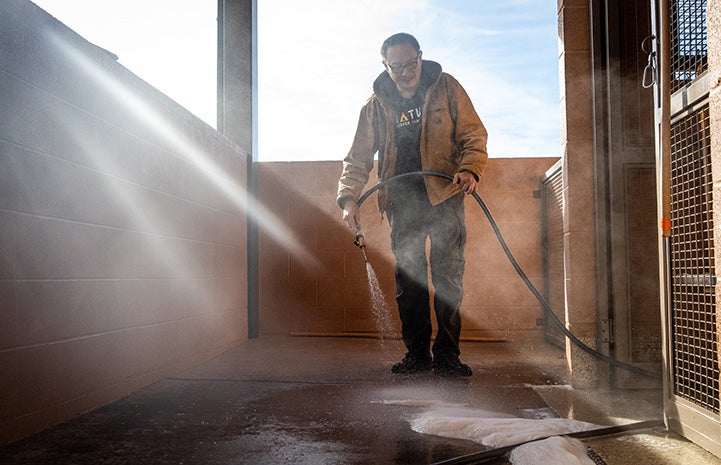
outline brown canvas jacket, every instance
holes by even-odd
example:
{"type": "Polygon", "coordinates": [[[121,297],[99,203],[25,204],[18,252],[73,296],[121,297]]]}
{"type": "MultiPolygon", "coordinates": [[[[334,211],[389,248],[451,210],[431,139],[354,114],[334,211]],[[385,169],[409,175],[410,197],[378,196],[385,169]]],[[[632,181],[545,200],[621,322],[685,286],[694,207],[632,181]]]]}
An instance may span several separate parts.
{"type": "MultiPolygon", "coordinates": [[[[459,171],[468,171],[480,178],[487,163],[487,132],[465,91],[455,78],[442,71],[439,63],[423,60],[422,79],[432,81],[426,94],[423,110],[423,124],[421,135],[421,162],[423,171],[434,171],[453,176],[459,171]]],[[[387,97],[395,85],[387,72],[383,72],[374,82],[374,93],[361,110],[356,133],[350,150],[343,163],[343,170],[339,183],[337,202],[340,207],[349,198],[357,201],[368,181],[376,152],[379,160],[378,180],[383,181],[391,177],[395,171],[397,156],[394,141],[394,129],[387,97]]],[[[433,176],[425,176],[425,182],[430,202],[435,205],[459,193],[459,187],[445,179],[433,176]]],[[[386,192],[382,188],[377,195],[380,211],[384,211],[386,204],[386,192]]]]}

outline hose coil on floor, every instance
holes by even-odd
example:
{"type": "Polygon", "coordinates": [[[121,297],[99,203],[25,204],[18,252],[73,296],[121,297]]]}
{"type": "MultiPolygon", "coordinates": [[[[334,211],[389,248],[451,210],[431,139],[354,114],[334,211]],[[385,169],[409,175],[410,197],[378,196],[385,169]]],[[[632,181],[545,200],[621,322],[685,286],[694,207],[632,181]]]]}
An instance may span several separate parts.
{"type": "MultiPolygon", "coordinates": [[[[485,214],[504,252],[517,273],[538,301],[542,306],[546,315],[570,341],[580,349],[588,354],[613,366],[638,374],[653,378],[660,379],[662,375],[612,358],[588,346],[566,328],[543,296],[534,286],[514,257],[506,243],[496,222],[487,206],[478,193],[474,191],[472,195],[485,214]]],[[[432,176],[444,178],[453,183],[453,177],[443,173],[431,171],[415,171],[391,177],[373,186],[358,199],[357,204],[360,207],[371,194],[386,185],[399,179],[414,176],[432,176]]]]}

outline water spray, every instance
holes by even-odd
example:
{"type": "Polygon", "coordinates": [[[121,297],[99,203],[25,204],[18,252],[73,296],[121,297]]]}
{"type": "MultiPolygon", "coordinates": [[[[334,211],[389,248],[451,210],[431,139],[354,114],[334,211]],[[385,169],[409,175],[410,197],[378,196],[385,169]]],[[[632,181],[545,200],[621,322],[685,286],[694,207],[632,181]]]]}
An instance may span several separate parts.
{"type": "MultiPolygon", "coordinates": [[[[581,350],[594,357],[615,366],[635,373],[654,378],[661,378],[660,374],[617,360],[598,351],[588,346],[566,328],[543,296],[531,282],[510,251],[489,209],[478,193],[474,191],[471,194],[482,209],[494,231],[496,236],[508,259],[520,277],[541,305],[545,313],[549,318],[567,338],[581,350]]],[[[358,208],[374,192],[389,183],[411,176],[432,176],[444,178],[453,183],[453,177],[443,173],[430,171],[416,171],[393,176],[373,186],[360,197],[357,202],[358,208]]],[[[365,250],[365,245],[358,223],[355,245],[361,248],[366,264],[368,261],[365,250]]]]}

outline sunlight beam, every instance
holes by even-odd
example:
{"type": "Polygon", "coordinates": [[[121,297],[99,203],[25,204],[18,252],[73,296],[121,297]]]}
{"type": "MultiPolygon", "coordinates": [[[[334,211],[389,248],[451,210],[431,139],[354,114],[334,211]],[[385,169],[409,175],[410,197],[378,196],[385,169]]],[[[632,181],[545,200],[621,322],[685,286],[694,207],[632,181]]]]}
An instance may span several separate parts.
{"type": "Polygon", "coordinates": [[[251,206],[248,192],[238,184],[205,153],[193,146],[192,142],[181,132],[172,127],[162,116],[135,93],[95,62],[82,53],[53,31],[47,29],[46,33],[51,44],[55,45],[60,52],[110,94],[116,101],[134,114],[149,128],[162,138],[179,154],[185,157],[195,168],[212,182],[213,186],[234,204],[257,222],[268,235],[288,249],[290,253],[300,259],[302,263],[311,263],[314,267],[320,265],[298,240],[293,232],[269,210],[259,203],[251,206]]]}

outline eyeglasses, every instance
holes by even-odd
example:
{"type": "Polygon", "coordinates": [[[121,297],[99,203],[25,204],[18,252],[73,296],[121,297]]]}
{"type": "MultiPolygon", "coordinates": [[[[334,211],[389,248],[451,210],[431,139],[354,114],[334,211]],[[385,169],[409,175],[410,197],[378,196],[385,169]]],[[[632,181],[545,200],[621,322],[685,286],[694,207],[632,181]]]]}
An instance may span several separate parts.
{"type": "Polygon", "coordinates": [[[414,60],[414,61],[404,64],[393,65],[387,64],[388,68],[395,74],[402,74],[405,69],[411,71],[415,69],[419,63],[420,53],[419,53],[414,60]]]}

